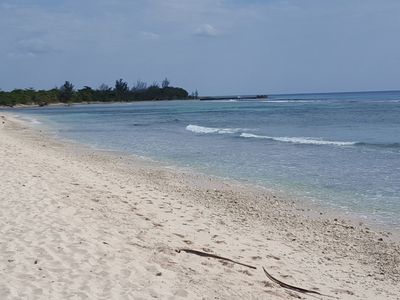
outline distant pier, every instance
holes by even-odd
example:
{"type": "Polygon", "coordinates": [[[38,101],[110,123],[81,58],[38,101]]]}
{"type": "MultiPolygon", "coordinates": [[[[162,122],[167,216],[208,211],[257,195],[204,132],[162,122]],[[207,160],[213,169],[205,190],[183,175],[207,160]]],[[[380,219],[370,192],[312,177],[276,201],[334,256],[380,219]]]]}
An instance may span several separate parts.
{"type": "Polygon", "coordinates": [[[201,96],[197,99],[202,100],[245,100],[251,100],[262,99],[266,99],[269,97],[266,95],[233,95],[229,96],[201,96]]]}

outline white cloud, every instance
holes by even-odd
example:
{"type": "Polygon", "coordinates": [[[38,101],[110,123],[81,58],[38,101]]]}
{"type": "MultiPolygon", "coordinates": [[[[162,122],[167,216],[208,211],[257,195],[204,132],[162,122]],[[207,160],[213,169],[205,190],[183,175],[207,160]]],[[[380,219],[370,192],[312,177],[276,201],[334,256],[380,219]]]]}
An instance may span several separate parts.
{"type": "Polygon", "coordinates": [[[364,0],[361,6],[358,0],[321,1],[317,0],[144,0],[65,0],[53,1],[13,0],[0,1],[0,73],[2,88],[25,86],[49,87],[66,79],[95,86],[122,77],[133,81],[137,75],[149,81],[154,80],[160,74],[166,74],[180,85],[192,89],[199,88],[206,93],[256,91],[264,92],[266,82],[277,91],[298,91],[344,89],[354,89],[356,85],[364,88],[389,89],[395,85],[400,72],[399,43],[394,37],[399,30],[400,0],[387,0],[383,6],[375,0],[364,0]],[[37,76],[37,70],[58,66],[42,76],[37,76]],[[33,58],[29,70],[20,58],[33,58]],[[218,76],[210,76],[210,67],[219,71],[218,76]],[[26,72],[23,77],[19,71],[23,68],[26,72]],[[198,38],[203,38],[205,43],[198,43],[198,38]],[[195,68],[195,74],[187,76],[195,68]],[[326,77],[326,70],[330,70],[330,75],[326,77]],[[272,70],[265,74],[262,69],[272,70]],[[214,55],[205,55],[208,50],[214,55]],[[156,43],[158,47],[149,47],[156,43]],[[238,75],[237,69],[243,70],[238,75]]]}
{"type": "Polygon", "coordinates": [[[219,35],[220,33],[216,28],[209,24],[204,24],[202,25],[196,29],[195,34],[198,36],[211,37],[215,37],[219,35]]]}
{"type": "Polygon", "coordinates": [[[30,39],[19,40],[17,44],[17,48],[22,52],[27,53],[31,53],[35,54],[46,53],[53,50],[53,49],[50,44],[43,40],[44,39],[36,38],[28,38],[30,39]]]}
{"type": "Polygon", "coordinates": [[[159,39],[160,35],[153,32],[143,31],[140,32],[141,37],[145,38],[143,39],[151,40],[155,40],[159,39]]]}
{"type": "Polygon", "coordinates": [[[24,39],[17,41],[13,50],[8,53],[8,57],[16,58],[23,57],[35,57],[39,55],[44,54],[51,52],[56,50],[49,44],[49,43],[44,40],[40,38],[27,38],[29,39],[24,39]]]}
{"type": "Polygon", "coordinates": [[[24,52],[26,53],[18,52],[9,52],[7,55],[8,57],[13,59],[26,58],[32,58],[36,57],[36,54],[35,54],[31,52],[24,52]]]}

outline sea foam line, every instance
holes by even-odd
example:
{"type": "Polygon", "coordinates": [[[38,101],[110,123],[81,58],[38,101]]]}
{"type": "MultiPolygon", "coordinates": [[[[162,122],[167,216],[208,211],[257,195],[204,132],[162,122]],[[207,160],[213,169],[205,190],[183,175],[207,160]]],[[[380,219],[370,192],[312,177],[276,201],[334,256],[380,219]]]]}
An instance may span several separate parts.
{"type": "Polygon", "coordinates": [[[196,133],[211,134],[209,133],[224,134],[232,134],[237,133],[241,131],[243,131],[243,129],[239,128],[219,128],[205,127],[191,124],[186,127],[186,130],[191,131],[196,133]]]}
{"type": "Polygon", "coordinates": [[[305,137],[280,137],[264,136],[247,133],[241,133],[240,137],[247,138],[267,139],[281,142],[285,142],[299,144],[323,145],[345,146],[350,146],[358,144],[355,142],[333,141],[330,141],[305,137]]]}
{"type": "Polygon", "coordinates": [[[41,122],[40,121],[33,117],[25,116],[23,116],[16,114],[11,115],[15,118],[25,121],[27,121],[31,123],[31,124],[38,125],[43,123],[41,122]]]}
{"type": "Polygon", "coordinates": [[[31,123],[37,125],[37,124],[41,124],[43,123],[34,118],[31,118],[30,121],[31,123]]]}
{"type": "Polygon", "coordinates": [[[207,127],[189,124],[186,128],[186,130],[191,131],[195,133],[208,134],[240,134],[239,136],[243,138],[250,138],[271,140],[274,141],[292,143],[297,144],[320,145],[343,146],[353,146],[361,143],[356,142],[334,141],[319,139],[308,137],[278,137],[259,135],[243,132],[247,129],[241,128],[221,128],[207,127]]]}

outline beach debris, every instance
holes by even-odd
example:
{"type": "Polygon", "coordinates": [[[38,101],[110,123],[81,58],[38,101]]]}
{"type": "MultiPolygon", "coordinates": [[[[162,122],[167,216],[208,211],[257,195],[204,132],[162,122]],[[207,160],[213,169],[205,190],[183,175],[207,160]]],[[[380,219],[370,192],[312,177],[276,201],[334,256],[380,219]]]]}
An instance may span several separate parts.
{"type": "MultiPolygon", "coordinates": [[[[274,277],[270,274],[267,271],[263,266],[262,268],[266,276],[273,282],[286,289],[300,293],[307,294],[312,294],[325,297],[336,298],[334,297],[329,295],[323,294],[317,291],[307,289],[291,285],[283,282],[274,277]]],[[[257,269],[257,267],[242,263],[231,259],[214,254],[206,252],[190,249],[185,248],[181,248],[181,249],[174,250],[178,253],[183,252],[200,256],[205,257],[213,258],[226,261],[243,266],[253,269],[257,269]]],[[[251,274],[246,274],[249,275],[251,274]]]]}
{"type": "Polygon", "coordinates": [[[257,269],[256,267],[249,265],[224,257],[210,253],[205,252],[201,251],[184,248],[183,248],[176,250],[177,253],[184,252],[200,256],[204,257],[208,257],[223,260],[228,261],[232,263],[247,267],[253,269],[257,269]]]}
{"type": "Polygon", "coordinates": [[[284,288],[295,291],[300,293],[307,294],[314,294],[327,297],[331,297],[333,296],[326,295],[319,292],[303,288],[290,285],[281,281],[277,279],[267,272],[265,268],[263,266],[262,268],[266,276],[272,281],[284,288]]]}

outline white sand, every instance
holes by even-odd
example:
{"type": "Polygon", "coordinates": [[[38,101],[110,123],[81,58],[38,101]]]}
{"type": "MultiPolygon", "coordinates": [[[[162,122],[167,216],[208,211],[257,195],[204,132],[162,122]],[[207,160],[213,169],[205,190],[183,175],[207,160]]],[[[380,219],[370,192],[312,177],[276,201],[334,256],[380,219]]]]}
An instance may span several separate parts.
{"type": "Polygon", "coordinates": [[[263,273],[261,265],[276,277],[290,284],[312,289],[339,299],[400,299],[400,247],[389,234],[375,232],[363,226],[352,225],[343,221],[305,216],[301,209],[272,194],[198,175],[164,169],[153,163],[90,150],[80,146],[60,142],[29,128],[19,121],[0,112],[0,299],[182,299],[288,299],[295,298],[314,299],[316,297],[289,291],[270,281],[263,273]],[[174,251],[182,247],[206,251],[256,266],[256,270],[218,260],[174,251]]]}

